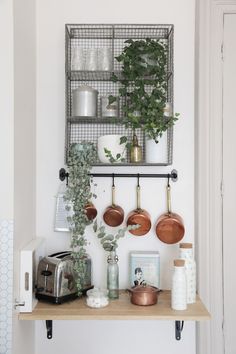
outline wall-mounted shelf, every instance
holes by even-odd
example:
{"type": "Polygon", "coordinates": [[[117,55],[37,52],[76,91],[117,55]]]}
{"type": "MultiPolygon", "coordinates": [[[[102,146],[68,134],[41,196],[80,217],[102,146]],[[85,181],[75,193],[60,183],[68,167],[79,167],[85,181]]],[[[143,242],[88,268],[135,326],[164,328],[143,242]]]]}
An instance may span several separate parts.
{"type": "MultiPolygon", "coordinates": [[[[112,81],[112,77],[114,73],[120,80],[122,77],[122,64],[115,59],[120,55],[126,45],[126,40],[144,40],[148,38],[155,40],[159,40],[167,45],[166,84],[166,100],[171,106],[173,112],[173,79],[174,67],[173,63],[174,25],[143,24],[67,24],[65,30],[65,61],[66,101],[66,124],[65,161],[67,162],[69,149],[71,144],[83,141],[88,141],[93,142],[96,146],[99,136],[115,134],[126,136],[131,143],[133,132],[131,128],[127,129],[122,123],[125,114],[123,109],[124,105],[124,98],[120,98],[120,108],[119,117],[115,120],[111,118],[105,119],[101,117],[100,100],[101,97],[110,95],[119,96],[120,83],[112,81]],[[97,110],[97,117],[74,117],[72,111],[73,91],[82,85],[89,85],[98,91],[97,110]],[[109,70],[89,70],[86,66],[83,71],[80,67],[74,67],[73,63],[74,51],[79,48],[85,53],[92,49],[108,48],[111,52],[111,64],[109,70]]],[[[166,166],[172,164],[173,140],[173,127],[170,127],[167,132],[167,137],[163,149],[165,149],[162,157],[156,163],[146,163],[145,159],[146,143],[144,132],[140,129],[136,129],[136,133],[140,145],[142,146],[143,156],[142,162],[137,164],[130,161],[130,154],[128,153],[123,163],[116,164],[116,166],[166,166]]],[[[100,163],[98,157],[95,166],[111,166],[111,164],[100,163]]],[[[144,76],[147,81],[152,78],[148,76],[144,76]]],[[[84,53],[82,57],[84,61],[84,53]]]]}
{"type": "MultiPolygon", "coordinates": [[[[196,303],[188,305],[188,309],[183,311],[175,311],[171,309],[171,292],[166,290],[159,293],[158,304],[151,306],[139,306],[131,304],[129,296],[125,291],[121,291],[119,299],[110,301],[109,306],[99,309],[95,309],[89,308],[86,304],[86,300],[84,297],[61,305],[60,306],[53,304],[42,302],[39,301],[32,313],[19,313],[19,320],[45,320],[49,321],[56,320],[172,320],[176,322],[176,339],[180,340],[180,335],[182,328],[181,321],[201,321],[210,319],[210,315],[198,295],[196,303]]],[[[47,322],[47,329],[53,323],[47,322]]]]}

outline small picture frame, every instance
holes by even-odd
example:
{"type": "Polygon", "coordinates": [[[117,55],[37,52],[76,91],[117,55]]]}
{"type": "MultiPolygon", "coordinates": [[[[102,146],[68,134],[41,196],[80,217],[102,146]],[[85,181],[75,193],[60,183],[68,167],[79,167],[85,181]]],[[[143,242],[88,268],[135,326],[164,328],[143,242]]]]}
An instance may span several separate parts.
{"type": "Polygon", "coordinates": [[[130,283],[131,287],[138,285],[150,285],[155,287],[160,288],[160,256],[158,251],[130,251],[130,258],[129,262],[130,266],[130,283]]]}

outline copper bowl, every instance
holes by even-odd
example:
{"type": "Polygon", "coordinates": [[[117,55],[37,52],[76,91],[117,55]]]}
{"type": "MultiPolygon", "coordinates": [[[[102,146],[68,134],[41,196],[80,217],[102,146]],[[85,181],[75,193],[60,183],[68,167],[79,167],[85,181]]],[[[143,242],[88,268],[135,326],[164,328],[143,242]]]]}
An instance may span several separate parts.
{"type": "Polygon", "coordinates": [[[131,303],[136,305],[143,306],[147,306],[154,305],[157,303],[158,299],[158,294],[160,291],[159,289],[153,286],[143,285],[139,285],[137,286],[130,288],[132,289],[127,289],[128,291],[131,295],[131,303]]]}

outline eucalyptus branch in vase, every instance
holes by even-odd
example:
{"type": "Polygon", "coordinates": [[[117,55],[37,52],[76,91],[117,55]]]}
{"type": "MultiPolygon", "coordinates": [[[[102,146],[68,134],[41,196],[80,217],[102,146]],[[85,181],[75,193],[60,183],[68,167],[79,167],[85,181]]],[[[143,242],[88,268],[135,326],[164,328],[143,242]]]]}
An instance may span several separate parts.
{"type": "Polygon", "coordinates": [[[139,224],[125,226],[125,227],[118,229],[118,230],[115,234],[109,233],[107,232],[106,227],[101,223],[99,227],[96,219],[93,224],[93,229],[101,244],[104,250],[109,252],[114,251],[118,248],[118,241],[119,239],[124,237],[127,231],[132,230],[138,229],[140,226],[139,224]]]}

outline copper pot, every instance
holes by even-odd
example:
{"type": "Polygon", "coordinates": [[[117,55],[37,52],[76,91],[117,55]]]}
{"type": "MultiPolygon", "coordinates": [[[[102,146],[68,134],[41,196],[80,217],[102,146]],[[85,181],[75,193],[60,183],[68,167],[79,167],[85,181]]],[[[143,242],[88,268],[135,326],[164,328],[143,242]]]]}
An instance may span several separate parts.
{"type": "Polygon", "coordinates": [[[178,214],[174,213],[171,212],[171,189],[169,184],[168,182],[167,189],[167,209],[168,207],[167,213],[164,214],[159,217],[157,222],[156,229],[156,234],[159,239],[163,242],[169,244],[174,244],[178,242],[183,238],[185,231],[183,220],[178,214]]]}
{"type": "Polygon", "coordinates": [[[112,227],[115,227],[121,225],[124,219],[124,210],[119,206],[115,204],[115,189],[114,180],[113,178],[112,193],[112,203],[111,205],[107,207],[103,215],[103,218],[106,224],[112,227]]]}
{"type": "Polygon", "coordinates": [[[97,215],[97,210],[91,201],[90,203],[88,203],[85,207],[86,214],[88,219],[91,220],[95,219],[97,215]]]}
{"type": "Polygon", "coordinates": [[[129,289],[127,289],[131,295],[131,303],[136,305],[145,306],[154,305],[157,303],[158,299],[158,293],[161,291],[157,288],[152,286],[144,285],[139,285],[129,289]]]}
{"type": "Polygon", "coordinates": [[[145,210],[141,209],[140,204],[140,186],[138,183],[136,191],[137,195],[137,208],[131,212],[129,213],[127,221],[127,226],[131,225],[135,225],[139,224],[141,226],[138,228],[133,230],[129,230],[129,232],[136,236],[142,236],[146,234],[150,231],[151,227],[151,221],[150,214],[145,210]]]}

